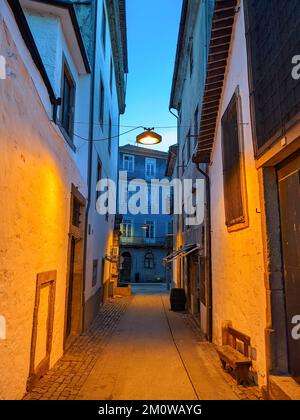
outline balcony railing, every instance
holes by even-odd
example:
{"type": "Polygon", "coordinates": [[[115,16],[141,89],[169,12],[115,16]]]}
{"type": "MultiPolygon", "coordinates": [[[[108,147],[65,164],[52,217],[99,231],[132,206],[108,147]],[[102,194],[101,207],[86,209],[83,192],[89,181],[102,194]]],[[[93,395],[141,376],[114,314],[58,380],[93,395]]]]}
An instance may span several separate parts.
{"type": "Polygon", "coordinates": [[[121,236],[120,239],[120,246],[144,247],[167,247],[168,238],[167,237],[163,238],[155,238],[151,239],[143,237],[132,237],[128,238],[128,237],[121,236]]]}

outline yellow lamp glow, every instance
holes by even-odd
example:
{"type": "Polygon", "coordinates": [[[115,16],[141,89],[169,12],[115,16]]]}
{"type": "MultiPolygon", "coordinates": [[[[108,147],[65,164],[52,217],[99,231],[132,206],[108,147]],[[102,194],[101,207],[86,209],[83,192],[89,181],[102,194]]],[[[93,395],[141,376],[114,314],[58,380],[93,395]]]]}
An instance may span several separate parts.
{"type": "Polygon", "coordinates": [[[139,135],[138,135],[136,139],[137,143],[148,146],[155,145],[161,143],[162,139],[162,138],[159,134],[155,133],[152,129],[147,129],[146,131],[139,135]]]}

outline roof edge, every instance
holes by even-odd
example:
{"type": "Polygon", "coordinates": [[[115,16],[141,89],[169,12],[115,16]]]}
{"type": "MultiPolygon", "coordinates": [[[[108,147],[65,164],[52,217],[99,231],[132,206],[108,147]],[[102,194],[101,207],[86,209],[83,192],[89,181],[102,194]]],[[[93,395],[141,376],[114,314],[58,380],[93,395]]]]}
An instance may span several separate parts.
{"type": "Polygon", "coordinates": [[[184,36],[186,19],[187,19],[188,5],[189,0],[183,0],[181,16],[179,30],[177,45],[175,62],[174,69],[172,84],[170,101],[169,108],[170,109],[176,109],[176,105],[174,103],[174,99],[179,70],[180,58],[182,50],[184,36]]]}

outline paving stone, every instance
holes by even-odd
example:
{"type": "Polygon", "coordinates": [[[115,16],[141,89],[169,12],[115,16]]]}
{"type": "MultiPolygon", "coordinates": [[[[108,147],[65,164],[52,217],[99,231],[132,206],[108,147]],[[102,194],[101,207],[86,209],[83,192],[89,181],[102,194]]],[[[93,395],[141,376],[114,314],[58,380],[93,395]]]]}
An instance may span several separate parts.
{"type": "Polygon", "coordinates": [[[58,400],[75,399],[95,364],[100,352],[102,352],[109,338],[116,328],[118,323],[128,304],[131,299],[125,298],[123,299],[113,300],[106,303],[102,306],[97,317],[89,330],[77,338],[61,359],[55,365],[37,384],[35,388],[24,396],[23,400],[36,400],[40,399],[45,400],[58,400]]]}

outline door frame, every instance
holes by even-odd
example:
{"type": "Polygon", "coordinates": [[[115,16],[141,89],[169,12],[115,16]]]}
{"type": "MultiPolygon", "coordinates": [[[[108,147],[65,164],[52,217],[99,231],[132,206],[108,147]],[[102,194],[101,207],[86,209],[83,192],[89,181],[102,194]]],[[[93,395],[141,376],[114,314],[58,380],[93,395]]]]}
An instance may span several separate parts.
{"type": "Polygon", "coordinates": [[[35,303],[33,317],[30,359],[29,376],[27,382],[27,391],[30,391],[38,380],[49,370],[50,364],[50,359],[52,347],[55,305],[55,294],[57,275],[57,271],[48,271],[50,272],[39,273],[37,276],[35,298],[35,303]],[[40,303],[40,295],[43,287],[49,287],[48,307],[47,324],[46,349],[46,355],[35,369],[35,360],[37,339],[38,327],[38,319],[40,303]]]}
{"type": "MultiPolygon", "coordinates": [[[[293,347],[291,337],[290,324],[291,324],[289,316],[289,305],[290,301],[288,299],[291,294],[290,293],[288,297],[288,292],[286,270],[286,265],[284,248],[283,239],[283,232],[282,213],[280,218],[281,226],[281,239],[282,253],[283,273],[284,279],[285,301],[285,308],[286,312],[285,314],[287,333],[288,362],[288,373],[293,376],[292,367],[292,352],[291,347],[293,347]]],[[[279,208],[281,213],[282,208],[282,204],[280,193],[280,182],[284,182],[285,179],[289,178],[295,174],[299,176],[300,168],[300,151],[292,155],[287,159],[282,162],[277,168],[278,189],[279,195],[279,208]]],[[[298,312],[293,315],[300,315],[300,307],[298,312]]],[[[296,353],[298,356],[298,347],[296,353]]],[[[299,376],[298,372],[296,376],[299,376]]],[[[298,303],[296,306],[298,307],[298,303]]]]}
{"type": "Polygon", "coordinates": [[[66,291],[65,296],[65,309],[64,332],[64,339],[63,346],[64,350],[69,347],[77,336],[83,331],[84,325],[84,308],[85,304],[84,283],[84,272],[85,268],[84,259],[85,234],[86,218],[86,199],[72,183],[70,198],[70,211],[69,234],[68,246],[67,261],[66,291]],[[82,270],[80,285],[80,304],[78,303],[80,314],[79,316],[80,320],[80,325],[75,335],[67,335],[68,308],[69,294],[69,289],[70,271],[71,249],[73,239],[77,244],[81,241],[81,252],[80,259],[82,270]],[[80,205],[80,223],[79,227],[73,224],[73,212],[75,199],[80,205]]]}
{"type": "Polygon", "coordinates": [[[297,157],[300,153],[299,151],[292,153],[287,157],[285,153],[281,160],[278,155],[273,165],[270,163],[258,168],[260,190],[264,262],[264,276],[266,292],[266,317],[265,340],[267,375],[285,375],[289,374],[289,361],[287,329],[284,268],[283,263],[281,229],[280,210],[278,176],[277,175],[278,167],[297,157]]]}

